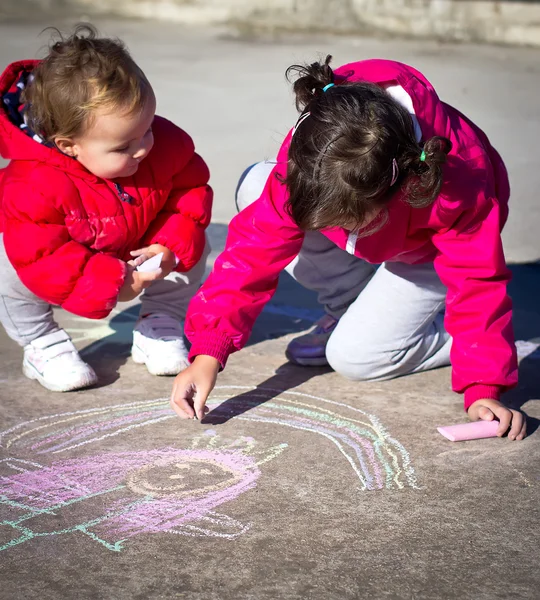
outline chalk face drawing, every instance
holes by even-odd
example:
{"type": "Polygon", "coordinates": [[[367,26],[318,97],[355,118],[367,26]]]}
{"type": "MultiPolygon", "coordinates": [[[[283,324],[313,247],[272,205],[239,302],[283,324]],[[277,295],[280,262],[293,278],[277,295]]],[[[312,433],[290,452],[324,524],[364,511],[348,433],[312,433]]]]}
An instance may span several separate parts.
{"type": "MultiPolygon", "coordinates": [[[[151,400],[69,412],[35,419],[15,426],[0,434],[0,445],[5,457],[0,462],[0,551],[39,538],[64,535],[85,535],[109,550],[120,551],[129,539],[141,534],[175,534],[195,537],[208,536],[232,539],[247,532],[250,526],[215,510],[256,486],[261,474],[261,466],[279,456],[290,444],[283,441],[291,430],[302,432],[302,436],[318,436],[325,449],[334,448],[336,458],[347,461],[353,490],[400,489],[418,486],[407,450],[386,431],[375,416],[344,404],[297,392],[235,386],[217,387],[209,405],[213,415],[250,423],[255,431],[267,430],[279,443],[269,447],[248,436],[240,436],[231,440],[204,426],[188,437],[165,399],[151,400]],[[135,449],[142,429],[151,428],[151,440],[173,439],[174,443],[151,449],[135,449]],[[242,411],[229,398],[241,394],[242,411]]],[[[303,440],[291,436],[296,444],[303,440]]]]}

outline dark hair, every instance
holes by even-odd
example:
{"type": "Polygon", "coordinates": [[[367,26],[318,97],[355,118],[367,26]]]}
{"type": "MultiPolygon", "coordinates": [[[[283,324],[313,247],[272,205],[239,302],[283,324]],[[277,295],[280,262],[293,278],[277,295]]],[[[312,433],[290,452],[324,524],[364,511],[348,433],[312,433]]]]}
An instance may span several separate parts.
{"type": "Polygon", "coordinates": [[[311,113],[299,121],[291,142],[285,183],[289,192],[287,211],[303,230],[318,230],[328,227],[361,225],[369,214],[385,205],[399,188],[404,190],[406,202],[413,207],[425,207],[434,202],[440,192],[442,181],[442,168],[452,144],[446,137],[434,136],[421,145],[416,141],[413,122],[410,114],[381,87],[370,82],[344,82],[323,91],[324,87],[334,82],[334,74],[329,65],[332,56],[328,55],[323,63],[317,62],[307,65],[294,65],[288,68],[286,74],[289,81],[296,75],[293,87],[297,110],[311,113]],[[399,169],[399,176],[392,186],[394,157],[399,169]],[[421,160],[422,150],[425,154],[425,160],[421,160]]]}
{"type": "Polygon", "coordinates": [[[69,37],[64,38],[58,30],[51,28],[58,40],[52,40],[48,55],[34,69],[32,82],[24,92],[24,99],[29,105],[28,114],[33,129],[49,141],[58,136],[72,137],[81,134],[91,122],[93,112],[100,107],[131,112],[144,109],[145,101],[154,94],[147,79],[120,40],[100,37],[96,29],[90,24],[78,24],[69,37]]]}

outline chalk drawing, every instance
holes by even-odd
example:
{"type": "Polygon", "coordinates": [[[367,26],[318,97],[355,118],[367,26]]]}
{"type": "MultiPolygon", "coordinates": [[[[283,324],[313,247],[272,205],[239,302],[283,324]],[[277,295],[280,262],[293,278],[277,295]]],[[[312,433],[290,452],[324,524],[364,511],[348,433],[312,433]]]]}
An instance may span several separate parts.
{"type": "MultiPolygon", "coordinates": [[[[262,465],[279,456],[289,446],[284,441],[268,448],[251,437],[242,436],[230,441],[210,428],[188,438],[165,398],[75,411],[37,418],[14,426],[0,434],[0,447],[6,456],[0,463],[0,551],[42,537],[70,534],[85,535],[111,551],[120,551],[128,539],[141,534],[174,534],[192,536],[210,536],[233,539],[249,530],[250,526],[216,511],[217,507],[234,499],[257,485],[262,465]],[[142,429],[151,427],[151,439],[171,438],[171,427],[175,428],[175,444],[150,450],[124,450],[135,445],[142,429]]],[[[289,430],[296,430],[302,436],[318,436],[326,447],[337,450],[336,458],[347,462],[353,488],[363,490],[417,488],[416,479],[409,455],[403,446],[389,434],[376,417],[348,405],[295,391],[283,391],[243,386],[218,386],[208,404],[215,414],[226,416],[231,405],[226,401],[242,392],[243,412],[231,415],[235,420],[256,423],[258,430],[272,428],[272,435],[282,440],[289,430]]],[[[303,439],[293,436],[294,443],[302,443],[303,439]]]]}
{"type": "Polygon", "coordinates": [[[222,441],[214,431],[208,430],[192,441],[193,448],[183,449],[169,448],[127,452],[111,452],[52,462],[49,466],[37,462],[11,458],[0,461],[1,469],[12,473],[0,477],[0,529],[7,537],[0,545],[0,551],[37,538],[75,533],[84,534],[110,550],[120,551],[127,539],[140,534],[172,533],[190,536],[211,536],[231,539],[246,532],[251,526],[214,511],[216,507],[232,500],[255,486],[260,474],[259,465],[276,457],[286,448],[286,444],[280,444],[267,450],[259,450],[253,438],[240,438],[231,443],[222,441]]]}

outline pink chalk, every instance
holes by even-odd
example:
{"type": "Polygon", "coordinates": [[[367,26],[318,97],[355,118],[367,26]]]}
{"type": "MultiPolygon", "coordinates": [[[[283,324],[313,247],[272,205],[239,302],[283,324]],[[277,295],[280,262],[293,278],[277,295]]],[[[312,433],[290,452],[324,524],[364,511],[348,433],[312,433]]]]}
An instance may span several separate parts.
{"type": "Polygon", "coordinates": [[[440,433],[449,440],[454,442],[459,441],[465,441],[485,438],[496,437],[496,433],[499,426],[499,421],[495,420],[491,421],[480,421],[472,422],[450,426],[440,427],[437,428],[440,433]]]}

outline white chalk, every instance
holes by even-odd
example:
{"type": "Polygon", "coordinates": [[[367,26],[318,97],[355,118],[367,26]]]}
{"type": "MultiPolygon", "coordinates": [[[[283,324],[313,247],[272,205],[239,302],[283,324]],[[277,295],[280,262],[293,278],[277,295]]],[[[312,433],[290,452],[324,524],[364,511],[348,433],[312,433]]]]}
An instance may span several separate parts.
{"type": "Polygon", "coordinates": [[[438,427],[437,430],[446,438],[454,442],[495,437],[499,426],[499,421],[495,420],[489,421],[482,421],[472,422],[450,426],[438,427]]]}
{"type": "Polygon", "coordinates": [[[163,256],[163,252],[162,252],[155,255],[137,267],[136,270],[140,272],[144,272],[155,271],[160,267],[163,256]]]}

